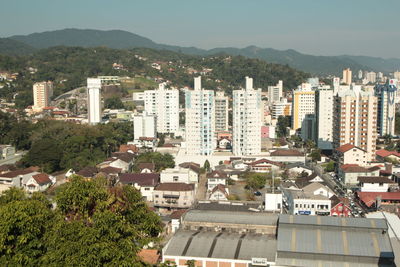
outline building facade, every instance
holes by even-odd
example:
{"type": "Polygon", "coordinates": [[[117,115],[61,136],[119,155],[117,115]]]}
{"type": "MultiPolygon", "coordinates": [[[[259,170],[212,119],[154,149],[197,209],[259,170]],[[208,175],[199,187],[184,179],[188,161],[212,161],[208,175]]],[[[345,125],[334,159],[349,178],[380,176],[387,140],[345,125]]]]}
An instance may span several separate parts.
{"type": "Polygon", "coordinates": [[[272,103],[271,114],[273,119],[278,119],[280,115],[281,116],[290,116],[292,113],[292,103],[287,102],[287,99],[285,98],[281,100],[282,101],[272,103]]]}
{"type": "Polygon", "coordinates": [[[176,134],[179,129],[179,90],[175,89],[166,89],[164,83],[160,83],[158,90],[146,90],[144,93],[144,108],[148,115],[157,115],[157,133],[171,133],[176,134]]]}
{"type": "Polygon", "coordinates": [[[256,155],[261,153],[261,113],[260,109],[261,105],[261,89],[253,89],[253,79],[246,76],[246,88],[241,90],[234,90],[233,93],[233,153],[238,156],[245,155],[256,155]]]}
{"type": "Polygon", "coordinates": [[[274,86],[268,86],[268,100],[270,103],[279,102],[281,99],[283,95],[283,84],[282,80],[278,80],[280,81],[274,86]]]}
{"type": "Polygon", "coordinates": [[[351,144],[367,151],[367,156],[366,160],[370,162],[375,159],[377,131],[377,98],[370,92],[361,91],[361,88],[353,88],[350,90],[340,91],[335,98],[334,113],[333,138],[334,148],[337,148],[345,144],[351,144]]]}
{"type": "Polygon", "coordinates": [[[33,108],[36,109],[43,109],[44,107],[48,107],[50,104],[50,99],[53,94],[53,83],[50,81],[46,82],[39,82],[34,84],[33,87],[33,93],[34,103],[33,108]]]}
{"type": "Polygon", "coordinates": [[[318,147],[323,150],[332,150],[333,134],[333,90],[329,88],[320,88],[316,91],[315,98],[315,104],[316,126],[316,143],[318,147]]]}
{"type": "Polygon", "coordinates": [[[88,104],[87,102],[88,118],[88,122],[91,124],[96,124],[101,122],[101,80],[97,78],[88,78],[87,80],[88,104]]]}
{"type": "Polygon", "coordinates": [[[343,74],[342,83],[346,84],[347,85],[351,85],[352,83],[352,72],[350,68],[346,68],[348,69],[343,70],[343,74]]]}
{"type": "Polygon", "coordinates": [[[224,132],[228,131],[228,118],[229,98],[223,94],[225,93],[223,92],[218,92],[216,93],[215,102],[215,130],[217,133],[220,132],[224,132]]]}
{"type": "Polygon", "coordinates": [[[389,84],[380,84],[375,86],[375,95],[377,98],[378,103],[377,130],[379,136],[389,135],[394,136],[395,134],[394,130],[395,128],[395,115],[396,111],[395,106],[395,101],[397,93],[397,89],[395,84],[389,84]]]}
{"type": "Polygon", "coordinates": [[[311,84],[303,83],[298,89],[293,91],[292,114],[292,130],[296,130],[302,127],[303,120],[305,119],[306,115],[315,113],[315,92],[311,88],[311,84]]]}
{"type": "Polygon", "coordinates": [[[150,115],[145,112],[144,113],[140,115],[136,115],[133,117],[134,137],[135,140],[139,140],[144,137],[147,138],[156,138],[156,116],[154,115],[150,115]]]}
{"type": "Polygon", "coordinates": [[[201,76],[194,78],[194,90],[187,90],[185,93],[185,125],[186,147],[186,154],[191,155],[211,155],[216,147],[215,124],[215,102],[214,91],[210,90],[206,90],[201,87],[201,76]]]}

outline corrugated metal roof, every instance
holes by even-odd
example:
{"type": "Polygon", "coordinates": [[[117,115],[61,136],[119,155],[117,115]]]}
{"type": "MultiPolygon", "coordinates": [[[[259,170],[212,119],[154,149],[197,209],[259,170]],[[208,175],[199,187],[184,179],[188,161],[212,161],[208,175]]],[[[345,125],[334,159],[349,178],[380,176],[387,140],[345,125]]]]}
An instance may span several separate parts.
{"type": "Polygon", "coordinates": [[[228,259],[251,260],[251,258],[266,258],[271,261],[275,261],[276,249],[276,240],[272,237],[264,235],[231,233],[201,231],[203,232],[185,231],[180,231],[176,232],[167,245],[164,253],[164,257],[173,256],[200,257],[211,258],[228,259]]]}
{"type": "Polygon", "coordinates": [[[361,228],[382,229],[387,230],[387,224],[385,220],[381,219],[354,218],[347,217],[345,218],[341,217],[319,216],[290,215],[286,214],[279,214],[279,224],[290,224],[305,225],[312,226],[310,225],[321,226],[329,226],[343,228],[343,227],[354,228],[361,228]]]}
{"type": "Polygon", "coordinates": [[[211,210],[207,211],[203,210],[192,210],[188,211],[184,217],[184,221],[191,222],[201,222],[224,223],[242,224],[263,225],[270,225],[275,226],[277,223],[278,215],[270,213],[253,213],[249,214],[248,212],[237,212],[215,211],[211,210]]]}

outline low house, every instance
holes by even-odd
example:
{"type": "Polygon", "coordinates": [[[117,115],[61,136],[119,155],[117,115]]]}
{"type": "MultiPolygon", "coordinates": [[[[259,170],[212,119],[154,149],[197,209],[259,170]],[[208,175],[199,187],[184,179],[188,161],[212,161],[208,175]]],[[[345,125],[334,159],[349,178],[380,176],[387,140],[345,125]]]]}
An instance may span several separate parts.
{"type": "Polygon", "coordinates": [[[178,183],[197,184],[198,182],[198,177],[197,173],[189,169],[178,167],[174,168],[169,168],[165,169],[160,173],[160,177],[161,183],[178,183]]]}
{"type": "Polygon", "coordinates": [[[8,172],[15,171],[16,169],[16,167],[14,165],[10,164],[3,164],[5,165],[0,165],[0,174],[6,173],[8,172]]]}
{"type": "Polygon", "coordinates": [[[50,176],[44,173],[37,173],[39,174],[32,175],[32,176],[27,182],[25,188],[29,193],[38,192],[43,192],[53,184],[56,182],[55,177],[50,176]]]}
{"type": "Polygon", "coordinates": [[[107,167],[102,168],[99,170],[99,174],[101,174],[105,176],[108,179],[112,180],[114,183],[118,177],[119,174],[122,173],[122,169],[121,168],[117,168],[109,166],[107,167]]]}
{"type": "Polygon", "coordinates": [[[199,164],[192,162],[186,162],[179,164],[179,167],[192,170],[194,172],[198,175],[200,175],[201,171],[201,169],[200,164],[199,164]]]}
{"type": "Polygon", "coordinates": [[[7,159],[15,155],[16,152],[15,147],[14,147],[10,145],[0,145],[0,160],[3,159],[7,159]]]}
{"type": "Polygon", "coordinates": [[[160,262],[161,256],[158,251],[157,249],[141,249],[138,253],[137,255],[141,262],[142,262],[150,266],[155,266],[160,262]]]}
{"type": "Polygon", "coordinates": [[[275,171],[279,170],[284,167],[284,164],[283,164],[279,162],[275,162],[264,158],[265,159],[261,159],[248,164],[250,171],[255,172],[266,173],[271,171],[275,171]]]}
{"type": "Polygon", "coordinates": [[[277,162],[286,163],[294,163],[296,162],[305,163],[305,157],[304,153],[294,149],[279,149],[270,153],[270,160],[277,162]]]}
{"type": "Polygon", "coordinates": [[[98,169],[95,167],[87,166],[85,167],[77,172],[76,171],[76,175],[81,176],[84,178],[88,179],[93,178],[98,174],[98,169]]]}
{"type": "Polygon", "coordinates": [[[320,183],[316,182],[313,183],[310,183],[310,184],[302,188],[303,192],[307,193],[308,194],[326,196],[324,197],[330,198],[336,194],[328,187],[320,183]]]}
{"type": "Polygon", "coordinates": [[[227,187],[225,185],[219,184],[218,185],[214,187],[211,191],[210,195],[209,196],[209,200],[215,201],[219,201],[221,200],[225,201],[228,200],[229,191],[227,187]]]}
{"type": "Polygon", "coordinates": [[[207,174],[207,189],[210,191],[214,189],[214,187],[215,187],[220,184],[225,185],[223,186],[227,185],[227,181],[228,177],[226,173],[219,171],[214,171],[212,172],[207,174]]]}
{"type": "Polygon", "coordinates": [[[335,195],[330,198],[330,199],[332,203],[331,206],[331,216],[344,217],[348,217],[352,216],[352,211],[350,207],[348,198],[339,198],[335,195]]]}
{"type": "Polygon", "coordinates": [[[0,184],[3,184],[12,187],[24,188],[28,181],[33,175],[38,174],[39,174],[38,170],[39,169],[35,167],[32,167],[24,169],[20,170],[17,170],[0,174],[0,184]]]}
{"type": "Polygon", "coordinates": [[[248,168],[248,164],[246,163],[241,159],[237,160],[232,160],[231,163],[233,168],[239,170],[247,170],[248,168]]]}
{"type": "Polygon", "coordinates": [[[169,210],[186,209],[192,206],[194,202],[195,194],[195,188],[193,184],[177,183],[161,183],[154,188],[153,196],[153,200],[154,207],[158,208],[162,210],[169,210]]]}
{"type": "Polygon", "coordinates": [[[394,184],[394,181],[386,177],[378,176],[359,176],[358,179],[361,190],[361,192],[388,192],[389,190],[390,185],[394,184]]]}
{"type": "Polygon", "coordinates": [[[143,163],[138,163],[137,166],[139,172],[142,173],[154,173],[155,171],[155,164],[153,163],[149,163],[141,162],[143,163]]]}
{"type": "Polygon", "coordinates": [[[287,208],[289,214],[298,215],[330,215],[331,211],[331,200],[327,196],[316,194],[316,195],[310,192],[297,189],[283,189],[283,201],[287,208]]]}
{"type": "Polygon", "coordinates": [[[139,152],[139,148],[132,144],[121,144],[119,148],[119,152],[125,153],[128,152],[134,154],[140,153],[139,152]]]}
{"type": "Polygon", "coordinates": [[[376,156],[377,160],[387,161],[399,163],[400,161],[400,153],[399,153],[396,151],[390,151],[383,149],[376,151],[376,156]]]}
{"type": "Polygon", "coordinates": [[[299,174],[304,173],[308,173],[306,174],[311,175],[313,171],[312,169],[306,166],[302,163],[291,163],[286,166],[286,169],[291,173],[299,174]]]}
{"type": "Polygon", "coordinates": [[[339,166],[345,164],[354,164],[361,165],[363,166],[367,164],[367,151],[364,150],[351,144],[344,144],[336,149],[336,153],[338,160],[339,166]]]}
{"type": "Polygon", "coordinates": [[[134,145],[135,145],[140,148],[148,148],[152,149],[156,147],[157,145],[157,138],[151,137],[139,137],[139,139],[136,139],[133,141],[134,145]]]}
{"type": "Polygon", "coordinates": [[[324,183],[324,180],[318,175],[315,172],[310,175],[309,176],[296,178],[295,182],[298,187],[301,188],[302,188],[312,183],[324,183]]]}
{"type": "Polygon", "coordinates": [[[358,177],[363,176],[379,176],[380,169],[381,168],[377,166],[369,167],[363,167],[356,164],[345,164],[339,167],[339,176],[344,184],[348,186],[354,186],[358,185],[358,177]]]}
{"type": "Polygon", "coordinates": [[[357,197],[367,208],[374,209],[378,208],[382,205],[386,205],[397,204],[397,206],[400,202],[400,192],[356,192],[357,197]]]}
{"type": "Polygon", "coordinates": [[[158,183],[159,185],[160,178],[159,174],[151,173],[124,173],[119,175],[118,183],[125,185],[129,185],[133,186],[140,191],[145,200],[149,201],[153,201],[153,196],[154,188],[155,188],[158,183]]]}

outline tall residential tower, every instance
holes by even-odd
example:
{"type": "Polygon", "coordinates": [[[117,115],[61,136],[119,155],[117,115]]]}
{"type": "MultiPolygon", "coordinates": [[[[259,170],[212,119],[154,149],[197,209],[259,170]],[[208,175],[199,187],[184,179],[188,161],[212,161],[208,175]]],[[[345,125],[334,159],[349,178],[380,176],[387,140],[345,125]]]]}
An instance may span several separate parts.
{"type": "Polygon", "coordinates": [[[50,81],[46,82],[39,82],[34,84],[33,87],[33,93],[34,103],[33,108],[36,109],[43,109],[44,107],[48,107],[50,104],[50,99],[53,94],[53,83],[50,81]]]}
{"type": "Polygon", "coordinates": [[[395,106],[395,102],[397,91],[396,86],[394,82],[390,83],[386,84],[380,84],[375,86],[375,96],[377,97],[378,101],[377,127],[378,134],[381,136],[388,135],[394,136],[395,132],[394,133],[395,125],[395,115],[396,111],[395,106]]]}
{"type": "Polygon", "coordinates": [[[224,92],[218,92],[216,93],[215,102],[215,130],[217,133],[220,132],[224,132],[228,131],[228,112],[229,104],[228,97],[224,95],[224,92]]]}
{"type": "Polygon", "coordinates": [[[215,99],[213,90],[206,90],[201,87],[201,76],[194,78],[194,90],[187,90],[185,93],[185,120],[186,142],[186,154],[191,155],[211,155],[216,147],[215,124],[215,99]]]}
{"type": "Polygon", "coordinates": [[[253,79],[246,76],[246,85],[245,89],[233,91],[233,153],[238,156],[245,155],[256,155],[261,153],[261,127],[262,126],[261,119],[261,89],[253,90],[253,79]]]}
{"type": "Polygon", "coordinates": [[[89,78],[87,79],[88,101],[87,105],[88,115],[88,120],[90,124],[96,124],[101,122],[101,80],[97,78],[89,78]]]}

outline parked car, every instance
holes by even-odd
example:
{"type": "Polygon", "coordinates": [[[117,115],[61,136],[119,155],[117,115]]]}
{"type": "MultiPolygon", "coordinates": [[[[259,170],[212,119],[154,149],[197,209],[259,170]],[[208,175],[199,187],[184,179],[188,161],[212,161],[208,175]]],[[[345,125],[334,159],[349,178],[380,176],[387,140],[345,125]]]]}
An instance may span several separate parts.
{"type": "Polygon", "coordinates": [[[255,191],[254,194],[256,196],[260,196],[263,194],[261,192],[257,191],[255,191]]]}

